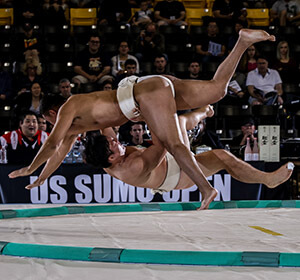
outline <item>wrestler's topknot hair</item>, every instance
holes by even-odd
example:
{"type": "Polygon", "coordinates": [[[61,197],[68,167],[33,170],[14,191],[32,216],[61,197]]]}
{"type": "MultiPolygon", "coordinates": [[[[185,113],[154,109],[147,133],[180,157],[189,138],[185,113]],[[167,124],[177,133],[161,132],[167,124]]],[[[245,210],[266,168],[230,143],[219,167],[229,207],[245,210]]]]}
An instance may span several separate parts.
{"type": "Polygon", "coordinates": [[[84,162],[97,168],[107,168],[111,166],[111,164],[108,160],[109,157],[112,153],[110,149],[109,148],[109,143],[106,137],[106,136],[99,134],[101,133],[92,132],[88,132],[84,142],[85,149],[83,153],[84,162]]]}
{"type": "Polygon", "coordinates": [[[42,98],[41,107],[41,114],[46,114],[50,111],[48,110],[57,110],[65,103],[66,99],[62,96],[58,94],[47,94],[42,98]]]}

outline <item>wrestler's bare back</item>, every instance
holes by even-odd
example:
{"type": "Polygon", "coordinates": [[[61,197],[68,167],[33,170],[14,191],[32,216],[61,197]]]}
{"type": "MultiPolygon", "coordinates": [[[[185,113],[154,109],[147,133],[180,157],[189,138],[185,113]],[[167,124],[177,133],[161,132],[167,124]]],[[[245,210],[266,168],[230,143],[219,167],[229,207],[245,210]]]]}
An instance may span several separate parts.
{"type": "Polygon", "coordinates": [[[80,94],[73,96],[71,96],[61,108],[59,111],[60,114],[65,114],[67,118],[72,117],[73,120],[71,125],[66,134],[69,135],[76,135],[83,132],[102,129],[113,126],[125,124],[128,121],[122,113],[117,102],[116,93],[116,89],[111,91],[100,91],[94,92],[87,94],[80,94]]]}

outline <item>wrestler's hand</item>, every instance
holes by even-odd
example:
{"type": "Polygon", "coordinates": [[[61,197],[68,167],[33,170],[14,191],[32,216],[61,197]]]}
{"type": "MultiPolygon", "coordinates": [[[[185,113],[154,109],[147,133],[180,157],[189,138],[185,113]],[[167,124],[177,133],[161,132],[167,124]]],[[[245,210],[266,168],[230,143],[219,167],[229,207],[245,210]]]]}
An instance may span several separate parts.
{"type": "Polygon", "coordinates": [[[35,187],[39,186],[43,184],[45,180],[40,178],[39,178],[31,184],[28,185],[24,188],[28,190],[29,190],[35,187]]]}
{"type": "Polygon", "coordinates": [[[22,168],[14,171],[12,172],[8,175],[10,179],[24,176],[27,176],[31,174],[32,173],[29,168],[29,166],[22,168]]]}

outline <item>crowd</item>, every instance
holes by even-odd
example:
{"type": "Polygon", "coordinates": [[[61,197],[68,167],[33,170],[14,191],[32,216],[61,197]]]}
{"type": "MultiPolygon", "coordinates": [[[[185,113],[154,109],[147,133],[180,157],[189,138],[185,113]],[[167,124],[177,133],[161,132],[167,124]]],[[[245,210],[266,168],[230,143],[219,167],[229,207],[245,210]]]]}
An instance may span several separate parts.
{"type": "MultiPolygon", "coordinates": [[[[283,83],[299,83],[299,55],[294,51],[297,38],[288,37],[284,31],[285,26],[293,28],[300,24],[300,4],[294,0],[251,0],[245,1],[223,0],[215,0],[212,7],[213,16],[203,18],[204,26],[188,26],[184,1],[168,0],[161,1],[141,0],[116,0],[114,6],[107,0],[44,0],[42,4],[37,0],[24,0],[16,5],[16,1],[2,0],[1,7],[14,8],[15,22],[10,36],[0,36],[1,47],[8,43],[11,47],[8,55],[0,52],[0,110],[9,105],[14,113],[16,134],[21,139],[19,143],[31,143],[27,147],[33,147],[35,151],[39,146],[35,144],[42,130],[48,135],[52,126],[38,128],[38,124],[46,124],[40,115],[43,96],[52,93],[68,98],[73,94],[82,93],[98,90],[108,90],[115,89],[123,78],[133,75],[140,76],[152,74],[157,75],[165,74],[187,79],[197,79],[206,80],[211,79],[216,68],[233,49],[240,29],[248,27],[247,8],[270,8],[270,23],[278,31],[277,42],[271,46],[271,51],[265,52],[266,43],[261,43],[251,46],[244,54],[228,88],[228,95],[219,104],[244,105],[248,106],[283,104],[294,98],[284,92],[283,83]],[[75,28],[63,30],[63,26],[69,26],[69,8],[97,8],[98,25],[93,30],[90,26],[82,33],[76,33],[75,28]],[[26,119],[24,112],[32,112],[29,129],[33,135],[29,136],[24,132],[24,123],[26,119]],[[51,40],[51,34],[46,32],[48,26],[55,26],[57,33],[51,40]],[[50,65],[56,64],[65,66],[57,71],[53,71],[50,65]],[[131,15],[131,8],[135,8],[135,13],[131,15]],[[110,35],[108,27],[114,31],[110,35]]],[[[120,128],[120,134],[126,144],[146,146],[150,143],[145,124],[127,125],[126,130],[120,128]]],[[[12,136],[2,135],[1,147],[10,150],[8,138],[12,136]]],[[[208,130],[204,137],[211,135],[208,130]]]]}

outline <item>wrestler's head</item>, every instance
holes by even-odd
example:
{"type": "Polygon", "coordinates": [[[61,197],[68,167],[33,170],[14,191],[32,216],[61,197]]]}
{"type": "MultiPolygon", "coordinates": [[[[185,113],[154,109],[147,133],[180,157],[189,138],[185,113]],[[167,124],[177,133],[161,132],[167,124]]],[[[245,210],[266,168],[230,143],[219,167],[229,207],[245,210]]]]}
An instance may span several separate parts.
{"type": "Polygon", "coordinates": [[[49,95],[45,95],[42,99],[41,112],[44,117],[49,123],[54,124],[55,124],[58,110],[64,104],[66,100],[63,96],[56,94],[47,94],[49,95]]]}
{"type": "Polygon", "coordinates": [[[107,168],[111,166],[115,162],[119,160],[119,158],[125,154],[125,148],[117,139],[110,137],[105,136],[98,133],[92,132],[88,132],[86,138],[86,140],[84,144],[85,148],[84,153],[84,159],[86,163],[98,168],[107,168]]]}

